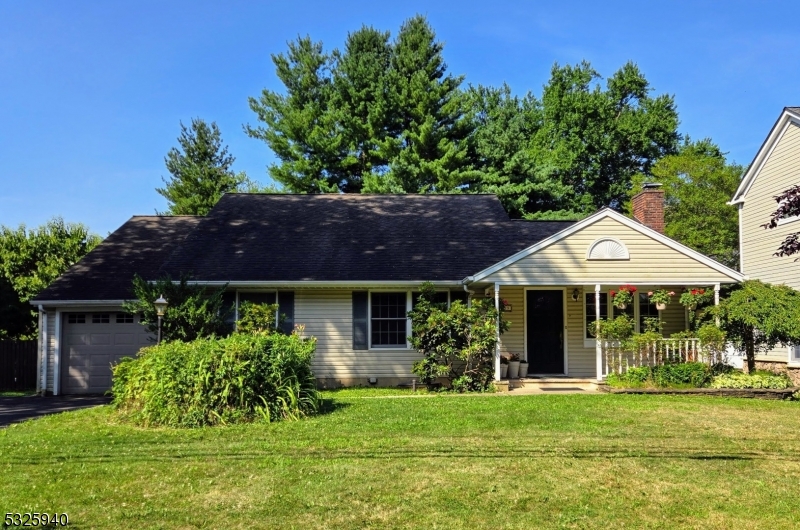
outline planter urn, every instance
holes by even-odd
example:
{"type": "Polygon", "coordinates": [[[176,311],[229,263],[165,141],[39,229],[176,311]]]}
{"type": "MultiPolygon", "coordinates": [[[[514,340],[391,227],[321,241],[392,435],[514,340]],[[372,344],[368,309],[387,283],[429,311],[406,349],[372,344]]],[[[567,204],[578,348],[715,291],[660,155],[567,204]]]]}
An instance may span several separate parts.
{"type": "Polygon", "coordinates": [[[657,310],[660,311],[662,311],[666,309],[666,303],[661,303],[657,302],[655,305],[657,310]]]}
{"type": "Polygon", "coordinates": [[[500,367],[500,371],[501,379],[505,379],[507,377],[509,364],[501,364],[500,367]]]}
{"type": "Polygon", "coordinates": [[[518,378],[520,363],[519,361],[510,361],[508,367],[508,379],[514,379],[518,378]]]}
{"type": "Polygon", "coordinates": [[[622,310],[625,310],[627,306],[627,304],[623,303],[619,303],[621,304],[616,304],[616,307],[622,310]]]}
{"type": "Polygon", "coordinates": [[[520,363],[519,370],[519,374],[518,374],[520,379],[527,377],[529,363],[525,361],[521,361],[520,363]]]}

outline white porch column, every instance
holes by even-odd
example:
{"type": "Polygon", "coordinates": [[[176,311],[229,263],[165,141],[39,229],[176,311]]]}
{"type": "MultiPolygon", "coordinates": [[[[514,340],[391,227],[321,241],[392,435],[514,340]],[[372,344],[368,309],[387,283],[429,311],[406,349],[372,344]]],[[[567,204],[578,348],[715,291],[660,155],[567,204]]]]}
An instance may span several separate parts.
{"type": "Polygon", "coordinates": [[[497,312],[496,323],[496,343],[494,364],[495,366],[495,380],[499,382],[501,378],[500,357],[500,284],[495,282],[494,289],[495,308],[497,312]]]}
{"type": "MultiPolygon", "coordinates": [[[[715,306],[719,306],[720,294],[720,284],[718,283],[714,285],[714,302],[715,306]]],[[[718,316],[715,319],[715,323],[718,328],[720,325],[720,320],[718,316]]]]}
{"type": "MultiPolygon", "coordinates": [[[[603,361],[601,340],[597,335],[595,339],[596,345],[596,372],[597,382],[602,381],[603,375],[603,361]]],[[[601,315],[600,294],[601,287],[600,284],[595,284],[595,325],[600,322],[601,315]]]]}

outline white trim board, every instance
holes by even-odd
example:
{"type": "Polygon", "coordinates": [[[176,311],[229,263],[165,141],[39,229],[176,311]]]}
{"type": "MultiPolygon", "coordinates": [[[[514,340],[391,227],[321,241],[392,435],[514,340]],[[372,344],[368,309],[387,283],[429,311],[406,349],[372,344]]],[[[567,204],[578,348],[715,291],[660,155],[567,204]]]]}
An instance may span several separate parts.
{"type": "MultiPolygon", "coordinates": [[[[603,209],[551,236],[515,254],[476,274],[465,279],[465,283],[477,282],[507,267],[512,264],[545,248],[601,220],[609,218],[619,222],[627,227],[653,239],[678,252],[703,264],[716,271],[729,277],[734,282],[740,282],[744,280],[744,276],[738,272],[723,265],[692,249],[675,241],[652,229],[608,208],[603,209]]],[[[601,281],[595,282],[596,283],[608,283],[601,281]]]]}
{"type": "Polygon", "coordinates": [[[728,204],[733,205],[743,203],[747,194],[758,175],[790,125],[800,125],[800,116],[794,112],[784,108],[781,114],[751,163],[743,175],[740,184],[731,200],[728,204]]]}

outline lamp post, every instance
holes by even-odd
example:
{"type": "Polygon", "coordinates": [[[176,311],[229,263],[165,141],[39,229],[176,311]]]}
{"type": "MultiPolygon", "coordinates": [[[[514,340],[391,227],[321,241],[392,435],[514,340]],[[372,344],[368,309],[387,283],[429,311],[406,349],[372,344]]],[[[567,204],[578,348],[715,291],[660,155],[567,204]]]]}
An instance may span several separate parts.
{"type": "Polygon", "coordinates": [[[157,313],[158,319],[158,335],[157,344],[160,344],[161,338],[161,330],[162,318],[165,313],[166,309],[168,305],[168,301],[161,294],[158,299],[153,302],[157,313]]]}

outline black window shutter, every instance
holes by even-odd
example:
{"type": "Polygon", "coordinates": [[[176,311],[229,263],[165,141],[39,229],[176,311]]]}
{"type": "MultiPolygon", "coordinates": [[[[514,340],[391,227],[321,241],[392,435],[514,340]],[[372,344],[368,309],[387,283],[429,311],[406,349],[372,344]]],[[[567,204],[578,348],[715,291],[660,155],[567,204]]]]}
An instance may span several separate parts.
{"type": "Polygon", "coordinates": [[[352,294],[352,300],[353,340],[353,350],[368,350],[368,301],[369,297],[367,291],[354,291],[352,294]]]}
{"type": "Polygon", "coordinates": [[[294,330],[294,291],[279,291],[278,294],[279,315],[283,315],[284,319],[280,326],[281,329],[284,333],[289,334],[294,330]]]}

